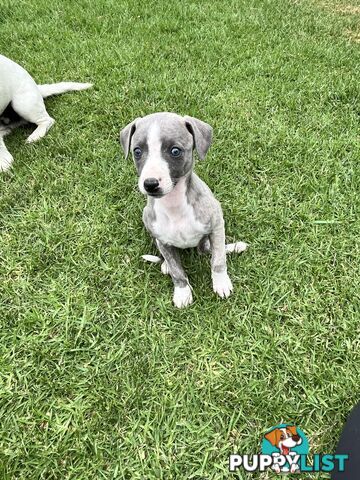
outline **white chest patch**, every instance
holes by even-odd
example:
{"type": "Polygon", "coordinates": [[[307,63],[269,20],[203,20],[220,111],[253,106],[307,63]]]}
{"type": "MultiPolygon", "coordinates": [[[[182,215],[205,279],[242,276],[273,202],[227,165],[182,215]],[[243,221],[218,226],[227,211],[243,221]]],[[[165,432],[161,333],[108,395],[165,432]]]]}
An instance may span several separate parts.
{"type": "Polygon", "coordinates": [[[156,215],[156,219],[153,225],[154,235],[163,243],[180,248],[189,248],[196,247],[199,243],[203,236],[209,233],[209,227],[196,219],[193,207],[187,203],[186,196],[179,192],[172,195],[173,192],[162,199],[155,201],[154,210],[156,215]],[[178,201],[180,195],[182,198],[178,201]]]}

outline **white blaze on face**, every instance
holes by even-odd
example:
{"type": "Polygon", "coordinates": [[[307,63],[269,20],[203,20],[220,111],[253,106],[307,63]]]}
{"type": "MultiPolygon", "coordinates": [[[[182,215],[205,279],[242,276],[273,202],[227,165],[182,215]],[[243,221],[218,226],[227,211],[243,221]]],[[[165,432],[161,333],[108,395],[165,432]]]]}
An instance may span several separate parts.
{"type": "Polygon", "coordinates": [[[288,433],[285,427],[281,429],[283,431],[285,438],[284,440],[279,443],[289,448],[297,445],[297,442],[293,440],[291,436],[288,433]]]}
{"type": "Polygon", "coordinates": [[[161,150],[160,129],[159,124],[155,123],[150,126],[147,137],[148,155],[145,163],[140,175],[138,183],[140,191],[144,194],[146,194],[146,190],[144,188],[144,181],[148,178],[155,178],[159,181],[159,185],[163,192],[165,194],[169,193],[173,187],[168,164],[162,157],[161,150]]]}

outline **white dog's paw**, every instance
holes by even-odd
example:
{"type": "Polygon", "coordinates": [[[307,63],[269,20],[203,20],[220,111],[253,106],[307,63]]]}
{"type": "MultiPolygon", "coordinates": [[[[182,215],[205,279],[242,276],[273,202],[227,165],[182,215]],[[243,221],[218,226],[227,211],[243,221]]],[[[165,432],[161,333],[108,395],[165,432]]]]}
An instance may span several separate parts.
{"type": "Polygon", "coordinates": [[[46,129],[41,129],[39,132],[38,128],[26,139],[25,143],[30,144],[36,142],[42,138],[46,135],[46,129]]]}
{"type": "Polygon", "coordinates": [[[216,293],[222,298],[227,298],[231,293],[233,289],[232,283],[227,273],[228,272],[215,273],[217,272],[212,272],[213,289],[215,293],[216,293]]]}
{"type": "Polygon", "coordinates": [[[10,169],[11,165],[12,165],[13,159],[12,155],[7,151],[4,150],[0,151],[0,172],[4,172],[10,169]]]}
{"type": "Polygon", "coordinates": [[[193,302],[192,292],[190,286],[188,285],[184,287],[175,287],[174,291],[173,300],[174,303],[177,308],[183,308],[189,305],[193,302]]]}
{"type": "Polygon", "coordinates": [[[33,143],[39,140],[45,136],[48,131],[55,122],[54,118],[49,117],[43,122],[37,126],[37,127],[31,135],[26,139],[26,143],[33,143]]]}
{"type": "Polygon", "coordinates": [[[226,253],[240,253],[244,251],[248,248],[249,245],[247,243],[240,241],[237,242],[228,244],[226,244],[225,249],[226,249],[226,253]]]}
{"type": "Polygon", "coordinates": [[[167,262],[166,263],[165,259],[161,265],[161,270],[162,274],[167,275],[169,274],[169,270],[167,262]]]}
{"type": "Polygon", "coordinates": [[[151,255],[143,255],[141,256],[143,260],[152,263],[159,263],[161,262],[161,258],[157,256],[151,255]]]}

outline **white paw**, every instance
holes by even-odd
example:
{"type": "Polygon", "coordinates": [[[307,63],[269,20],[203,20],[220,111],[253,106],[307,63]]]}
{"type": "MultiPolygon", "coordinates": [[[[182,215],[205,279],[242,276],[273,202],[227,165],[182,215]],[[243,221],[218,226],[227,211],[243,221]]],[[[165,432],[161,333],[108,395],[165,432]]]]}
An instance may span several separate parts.
{"type": "Polygon", "coordinates": [[[249,245],[247,243],[240,241],[235,243],[235,248],[234,250],[236,253],[240,253],[244,251],[248,248],[249,245]]]}
{"type": "Polygon", "coordinates": [[[157,256],[151,255],[142,255],[142,259],[148,262],[153,263],[159,263],[161,262],[161,258],[157,256]]]}
{"type": "Polygon", "coordinates": [[[40,134],[35,131],[25,140],[25,143],[30,144],[35,142],[41,139],[45,134],[40,134]]]}
{"type": "Polygon", "coordinates": [[[232,283],[227,273],[225,272],[218,273],[214,272],[212,272],[213,289],[215,293],[216,293],[222,298],[227,298],[231,293],[233,289],[232,283]]]}
{"type": "Polygon", "coordinates": [[[182,287],[175,287],[174,291],[173,300],[174,303],[177,308],[183,308],[189,305],[193,302],[192,293],[190,286],[186,285],[188,286],[182,287]]]}
{"type": "Polygon", "coordinates": [[[4,172],[10,169],[12,162],[13,162],[13,158],[9,151],[2,150],[4,151],[0,151],[0,172],[4,172]]]}
{"type": "Polygon", "coordinates": [[[48,131],[55,122],[55,120],[51,118],[48,119],[48,120],[43,123],[42,122],[26,140],[26,143],[33,143],[39,140],[45,136],[48,131]]]}
{"type": "Polygon", "coordinates": [[[226,253],[240,253],[244,251],[248,248],[248,244],[244,242],[239,241],[239,242],[232,243],[225,245],[226,253]]]}
{"type": "Polygon", "coordinates": [[[161,265],[161,270],[162,274],[167,275],[169,274],[169,270],[167,262],[166,263],[165,259],[161,265]]]}
{"type": "Polygon", "coordinates": [[[276,464],[272,467],[274,471],[278,474],[280,474],[281,470],[279,465],[277,464],[276,464]]]}

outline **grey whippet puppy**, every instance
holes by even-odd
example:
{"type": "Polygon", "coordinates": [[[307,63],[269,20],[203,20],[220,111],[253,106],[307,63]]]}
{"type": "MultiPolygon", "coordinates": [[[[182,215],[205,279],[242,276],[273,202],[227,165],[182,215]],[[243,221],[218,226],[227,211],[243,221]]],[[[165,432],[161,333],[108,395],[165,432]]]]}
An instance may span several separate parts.
{"type": "MultiPolygon", "coordinates": [[[[226,253],[244,251],[248,245],[242,241],[226,245],[223,213],[220,205],[209,188],[193,171],[194,162],[193,149],[195,148],[200,159],[204,159],[211,143],[212,135],[212,127],[206,123],[190,116],[183,117],[173,113],[162,112],[135,119],[120,132],[120,139],[126,158],[131,150],[139,177],[138,186],[141,192],[147,195],[147,203],[143,212],[143,221],[146,228],[155,239],[158,248],[164,260],[161,270],[165,274],[170,273],[174,286],[173,302],[177,307],[182,308],[192,303],[192,293],[188,278],[182,266],[178,249],[198,247],[200,251],[212,251],[211,269],[213,289],[222,298],[228,297],[233,289],[232,283],[227,273],[226,253]]],[[[157,262],[162,260],[158,257],[144,255],[145,260],[157,262]]]]}

